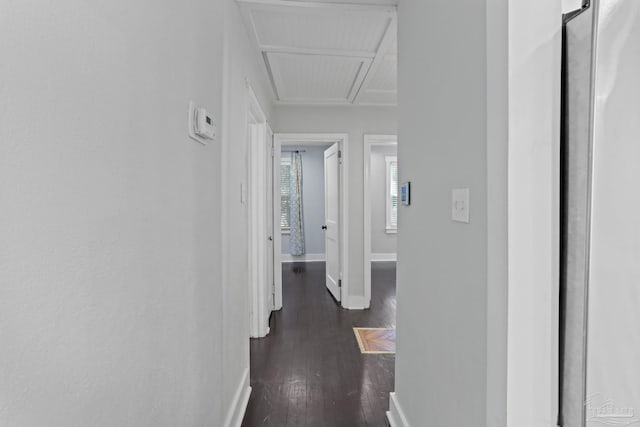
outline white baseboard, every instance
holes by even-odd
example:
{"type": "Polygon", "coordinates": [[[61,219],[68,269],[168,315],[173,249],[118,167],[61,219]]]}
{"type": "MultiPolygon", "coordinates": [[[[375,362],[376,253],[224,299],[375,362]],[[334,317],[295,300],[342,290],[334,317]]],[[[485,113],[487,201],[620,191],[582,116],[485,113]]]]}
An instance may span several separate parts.
{"type": "Polygon", "coordinates": [[[346,304],[342,304],[344,308],[352,310],[361,310],[369,308],[371,302],[363,296],[350,296],[346,298],[346,304]]]}
{"type": "Polygon", "coordinates": [[[395,392],[391,392],[390,395],[389,405],[390,409],[386,414],[390,427],[410,427],[410,426],[402,410],[395,392]]]}
{"type": "Polygon", "coordinates": [[[397,261],[397,254],[395,253],[372,253],[371,256],[371,262],[389,262],[393,261],[393,262],[397,261]]]}
{"type": "Polygon", "coordinates": [[[223,425],[226,427],[240,427],[242,423],[250,396],[252,390],[249,384],[249,369],[248,366],[245,370],[230,407],[227,413],[228,414],[223,425]]]}
{"type": "Polygon", "coordinates": [[[295,262],[325,262],[325,253],[320,253],[318,254],[307,254],[300,256],[293,256],[289,254],[281,254],[281,261],[286,263],[295,262]]]}

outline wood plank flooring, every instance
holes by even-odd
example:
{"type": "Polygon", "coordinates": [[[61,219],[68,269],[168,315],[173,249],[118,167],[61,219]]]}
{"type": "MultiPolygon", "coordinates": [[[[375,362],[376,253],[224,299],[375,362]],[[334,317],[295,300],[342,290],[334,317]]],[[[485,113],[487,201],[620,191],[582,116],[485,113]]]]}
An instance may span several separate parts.
{"type": "Polygon", "coordinates": [[[270,324],[271,332],[266,338],[251,340],[251,385],[253,389],[242,426],[247,427],[267,426],[284,427],[379,427],[386,426],[385,413],[388,409],[389,392],[393,391],[395,354],[361,354],[352,327],[395,327],[395,263],[375,263],[372,272],[372,301],[370,310],[349,311],[339,308],[325,287],[324,263],[283,263],[283,309],[273,313],[270,324]]]}

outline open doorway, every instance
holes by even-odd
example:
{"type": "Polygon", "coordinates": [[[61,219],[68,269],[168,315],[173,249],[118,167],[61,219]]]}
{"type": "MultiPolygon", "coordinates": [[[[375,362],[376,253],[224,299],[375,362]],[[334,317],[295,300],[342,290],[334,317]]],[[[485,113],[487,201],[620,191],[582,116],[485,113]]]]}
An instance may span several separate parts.
{"type": "Polygon", "coordinates": [[[372,268],[378,268],[382,274],[395,274],[395,263],[397,259],[398,201],[398,173],[397,150],[397,135],[364,135],[364,142],[364,290],[367,307],[370,307],[372,295],[372,268]]]}
{"type": "Polygon", "coordinates": [[[347,173],[345,160],[347,156],[347,136],[343,134],[276,134],[274,138],[273,175],[273,183],[280,183],[281,191],[274,192],[273,217],[280,219],[274,223],[273,235],[280,237],[274,240],[274,297],[276,310],[282,308],[282,262],[305,262],[324,261],[326,266],[325,272],[326,286],[336,301],[345,306],[348,293],[347,273],[348,263],[348,253],[345,246],[345,238],[348,229],[347,218],[347,173]],[[306,169],[308,180],[300,175],[302,198],[298,201],[291,192],[297,184],[291,181],[297,172],[303,174],[306,169]]]}

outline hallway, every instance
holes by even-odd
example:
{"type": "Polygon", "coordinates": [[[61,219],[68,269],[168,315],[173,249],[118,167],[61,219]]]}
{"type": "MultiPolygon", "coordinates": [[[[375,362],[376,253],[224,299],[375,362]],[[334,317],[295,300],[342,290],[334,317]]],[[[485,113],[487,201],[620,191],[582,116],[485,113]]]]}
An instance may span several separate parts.
{"type": "Polygon", "coordinates": [[[395,263],[373,263],[371,310],[350,311],[339,308],[326,289],[324,282],[324,263],[311,263],[283,263],[283,310],[273,313],[270,324],[271,332],[266,338],[251,340],[251,385],[253,389],[243,423],[245,427],[263,426],[322,427],[386,426],[385,413],[388,408],[388,395],[393,390],[395,355],[361,354],[351,327],[395,327],[395,263]]]}

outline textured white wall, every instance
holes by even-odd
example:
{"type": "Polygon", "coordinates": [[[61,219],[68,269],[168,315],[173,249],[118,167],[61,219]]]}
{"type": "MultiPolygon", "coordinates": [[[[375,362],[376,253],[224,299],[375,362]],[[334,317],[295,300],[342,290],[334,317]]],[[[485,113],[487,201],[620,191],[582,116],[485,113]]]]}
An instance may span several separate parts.
{"type": "Polygon", "coordinates": [[[246,241],[246,212],[239,202],[240,182],[246,182],[246,76],[250,80],[269,117],[271,93],[258,56],[252,51],[234,1],[215,2],[190,0],[181,3],[117,0],[98,5],[75,1],[50,6],[28,2],[6,2],[0,5],[0,94],[0,187],[2,195],[0,218],[0,332],[0,425],[78,425],[133,426],[222,425],[231,410],[233,394],[249,385],[242,382],[249,367],[246,241]],[[189,99],[209,109],[219,123],[219,139],[204,147],[186,136],[186,118],[189,99]]]}
{"type": "Polygon", "coordinates": [[[363,236],[364,230],[362,225],[363,211],[363,190],[364,186],[363,157],[364,134],[395,134],[397,129],[396,109],[388,107],[312,107],[278,106],[274,108],[276,127],[274,131],[284,133],[349,133],[349,207],[350,211],[349,218],[350,229],[348,238],[349,262],[351,266],[349,270],[349,291],[351,296],[364,296],[364,271],[362,266],[364,262],[363,236]]]}
{"type": "Polygon", "coordinates": [[[0,426],[170,426],[221,425],[221,373],[222,295],[220,275],[220,141],[204,146],[186,137],[187,106],[190,99],[208,108],[217,120],[221,118],[223,25],[223,3],[208,0],[91,2],[71,0],[65,2],[5,1],[0,4],[0,193],[0,343],[0,426]]]}

